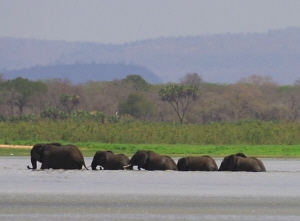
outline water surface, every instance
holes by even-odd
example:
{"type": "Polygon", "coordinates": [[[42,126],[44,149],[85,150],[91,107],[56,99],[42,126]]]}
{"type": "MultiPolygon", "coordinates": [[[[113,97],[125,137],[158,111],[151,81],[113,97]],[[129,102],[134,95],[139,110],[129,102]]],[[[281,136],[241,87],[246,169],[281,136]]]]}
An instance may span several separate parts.
{"type": "MultiPolygon", "coordinates": [[[[90,171],[40,170],[33,171],[26,168],[30,163],[30,157],[0,157],[0,220],[147,220],[258,220],[300,220],[300,159],[262,159],[268,172],[265,173],[233,172],[189,172],[167,171],[90,171]]],[[[92,158],[85,158],[86,164],[90,165],[92,158]]],[[[216,159],[218,167],[222,159],[216,159]]]]}

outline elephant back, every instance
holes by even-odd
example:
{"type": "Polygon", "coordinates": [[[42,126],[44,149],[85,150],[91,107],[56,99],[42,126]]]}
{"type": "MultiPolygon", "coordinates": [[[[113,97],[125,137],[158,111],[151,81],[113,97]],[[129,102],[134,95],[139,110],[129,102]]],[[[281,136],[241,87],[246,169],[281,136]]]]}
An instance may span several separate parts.
{"type": "Polygon", "coordinates": [[[175,162],[171,157],[167,156],[161,155],[153,151],[138,150],[132,157],[129,163],[132,166],[137,165],[139,170],[142,168],[146,170],[178,170],[175,162]]]}

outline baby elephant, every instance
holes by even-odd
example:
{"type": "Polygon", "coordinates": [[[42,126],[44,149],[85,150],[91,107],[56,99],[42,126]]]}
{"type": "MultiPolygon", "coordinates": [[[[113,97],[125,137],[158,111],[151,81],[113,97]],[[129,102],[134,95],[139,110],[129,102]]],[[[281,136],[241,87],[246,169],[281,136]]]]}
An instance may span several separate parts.
{"type": "Polygon", "coordinates": [[[214,159],[209,156],[193,157],[189,156],[191,157],[185,157],[178,160],[177,166],[179,171],[217,171],[218,169],[218,167],[214,159]]]}
{"type": "Polygon", "coordinates": [[[130,160],[126,155],[122,154],[116,154],[116,155],[111,151],[97,151],[95,154],[91,165],[92,169],[92,170],[96,170],[96,168],[98,165],[102,167],[103,167],[104,170],[123,170],[124,168],[124,166],[128,165],[130,160]]]}

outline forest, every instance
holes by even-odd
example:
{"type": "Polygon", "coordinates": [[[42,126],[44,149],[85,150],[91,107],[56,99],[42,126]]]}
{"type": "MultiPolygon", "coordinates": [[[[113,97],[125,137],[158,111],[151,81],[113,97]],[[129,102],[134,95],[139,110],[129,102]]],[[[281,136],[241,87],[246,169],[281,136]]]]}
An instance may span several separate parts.
{"type": "Polygon", "coordinates": [[[300,122],[300,79],[292,85],[280,85],[271,78],[258,75],[252,75],[233,84],[216,84],[205,82],[198,73],[187,73],[178,84],[150,84],[138,75],[128,75],[125,79],[109,81],[90,81],[84,84],[73,84],[67,79],[57,79],[33,81],[19,77],[12,80],[5,80],[0,74],[0,121],[16,121],[21,120],[26,121],[38,118],[50,118],[54,120],[61,120],[71,118],[91,118],[103,123],[108,122],[117,122],[123,119],[129,121],[136,120],[146,122],[165,122],[189,124],[208,124],[216,122],[237,122],[241,120],[275,121],[282,122],[300,122]],[[197,92],[197,96],[179,96],[177,101],[172,97],[172,101],[164,99],[160,91],[174,85],[193,86],[197,92]]]}
{"type": "MultiPolygon", "coordinates": [[[[215,84],[204,82],[201,76],[196,73],[188,73],[176,84],[150,84],[139,75],[128,75],[125,79],[110,81],[91,81],[84,84],[73,84],[67,79],[57,79],[33,81],[19,77],[12,80],[1,79],[0,88],[1,97],[0,110],[0,143],[8,144],[12,142],[25,141],[31,145],[37,142],[51,142],[84,143],[87,147],[89,142],[107,144],[150,144],[155,145],[162,144],[173,145],[177,144],[200,145],[295,145],[300,143],[299,131],[300,109],[300,80],[291,85],[280,85],[268,77],[254,75],[244,78],[234,84],[215,84]]],[[[125,149],[130,152],[132,145],[125,149]]]]}

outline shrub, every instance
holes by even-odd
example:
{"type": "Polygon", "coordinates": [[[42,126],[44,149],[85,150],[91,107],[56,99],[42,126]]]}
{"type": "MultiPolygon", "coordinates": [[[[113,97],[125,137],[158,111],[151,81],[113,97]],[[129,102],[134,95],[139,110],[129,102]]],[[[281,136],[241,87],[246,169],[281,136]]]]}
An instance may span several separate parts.
{"type": "Polygon", "coordinates": [[[69,118],[68,117],[68,116],[66,112],[62,111],[61,112],[58,108],[54,107],[50,107],[45,109],[41,112],[41,115],[40,113],[41,118],[49,118],[55,120],[61,119],[61,120],[69,118]]]}

